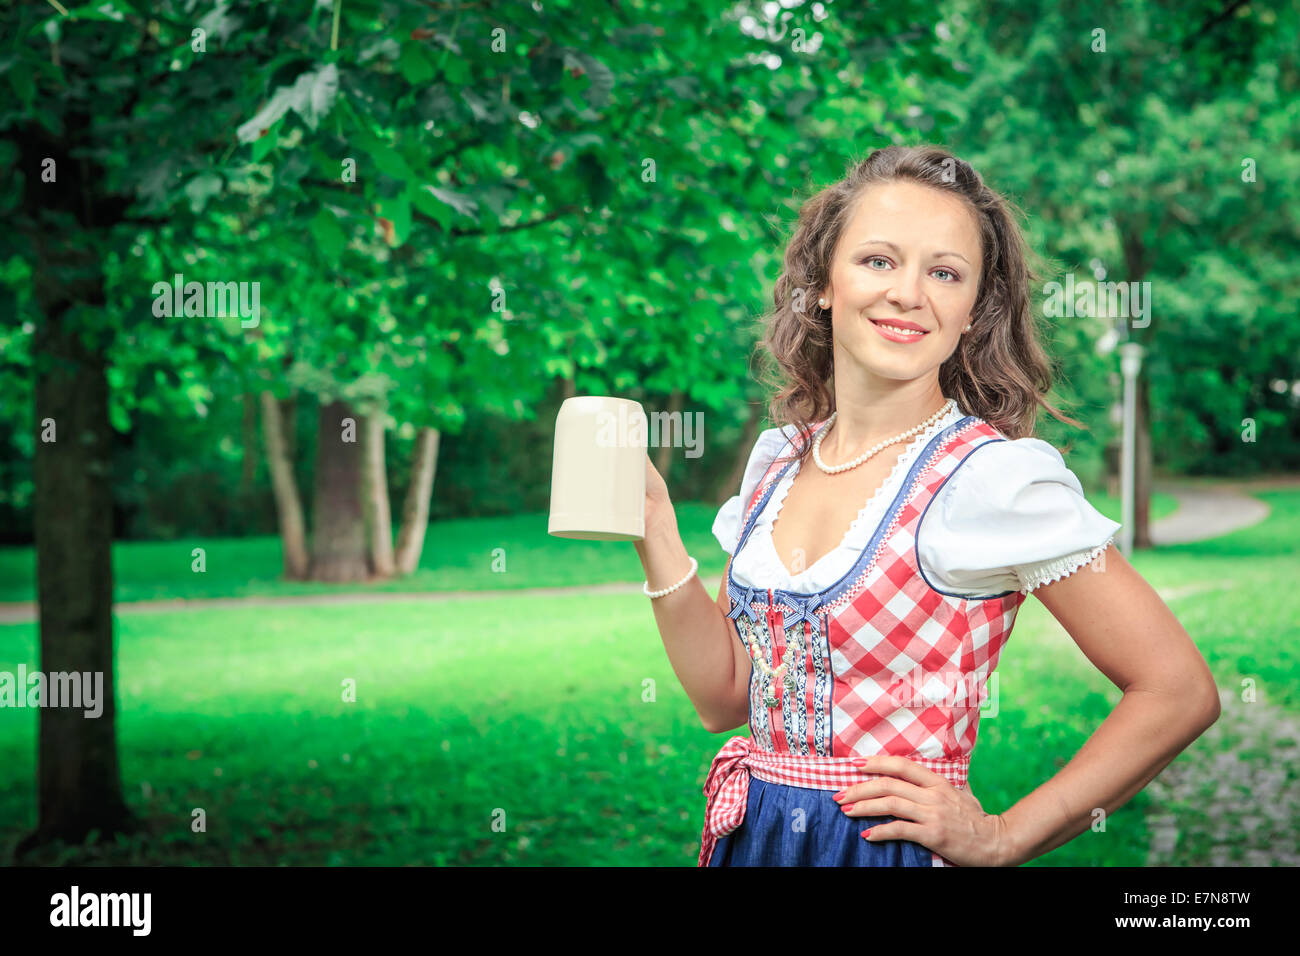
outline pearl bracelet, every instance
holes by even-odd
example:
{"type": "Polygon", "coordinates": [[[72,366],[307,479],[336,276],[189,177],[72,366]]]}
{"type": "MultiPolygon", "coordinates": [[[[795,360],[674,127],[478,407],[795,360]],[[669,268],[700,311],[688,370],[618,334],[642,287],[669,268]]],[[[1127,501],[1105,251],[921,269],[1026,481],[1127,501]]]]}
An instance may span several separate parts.
{"type": "Polygon", "coordinates": [[[691,568],[687,575],[679,582],[663,590],[652,592],[648,590],[648,579],[643,583],[643,593],[649,598],[654,599],[662,597],[677,590],[687,583],[696,572],[698,568],[698,562],[692,557],[688,556],[691,562],[691,568]]]}

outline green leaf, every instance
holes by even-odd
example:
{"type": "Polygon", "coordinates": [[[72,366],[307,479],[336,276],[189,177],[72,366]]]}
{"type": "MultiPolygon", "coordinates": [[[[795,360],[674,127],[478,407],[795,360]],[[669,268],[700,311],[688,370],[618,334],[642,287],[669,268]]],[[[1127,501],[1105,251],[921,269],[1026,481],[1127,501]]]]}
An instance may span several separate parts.
{"type": "Polygon", "coordinates": [[[614,84],[614,75],[610,68],[585,51],[567,50],[564,55],[564,63],[566,67],[580,69],[589,77],[590,85],[585,97],[591,106],[597,109],[609,104],[614,84]]]}
{"type": "Polygon", "coordinates": [[[389,199],[381,200],[378,204],[379,215],[392,221],[396,235],[396,244],[399,245],[406,241],[410,234],[411,224],[411,203],[404,195],[389,199]]]}
{"type": "Polygon", "coordinates": [[[310,128],[314,130],[319,122],[332,108],[337,97],[339,86],[338,70],[335,64],[330,63],[312,75],[306,86],[306,94],[303,102],[294,104],[295,111],[299,113],[310,128]]]}
{"type": "Polygon", "coordinates": [[[414,173],[401,155],[378,139],[374,137],[367,148],[368,155],[378,169],[387,175],[402,181],[407,181],[417,178],[414,173]]]}
{"type": "Polygon", "coordinates": [[[336,261],[341,257],[348,242],[348,238],[334,215],[323,207],[310,222],[309,229],[318,246],[328,259],[336,261]]]}
{"type": "Polygon", "coordinates": [[[196,176],[188,182],[184,188],[185,193],[190,202],[191,209],[196,214],[202,212],[211,198],[221,193],[224,187],[224,182],[221,176],[208,170],[196,176]]]}
{"type": "Polygon", "coordinates": [[[675,99],[691,101],[698,100],[700,93],[700,82],[698,77],[688,74],[667,79],[663,82],[674,94],[675,99]]]}
{"type": "Polygon", "coordinates": [[[413,171],[403,156],[366,126],[358,125],[347,134],[348,138],[354,142],[371,162],[384,174],[404,182],[408,182],[419,178],[413,171]]]}
{"type": "Polygon", "coordinates": [[[450,228],[450,222],[452,218],[452,212],[447,204],[439,200],[428,191],[427,187],[412,182],[408,185],[407,197],[414,208],[435,221],[445,230],[450,228]]]}
{"type": "Polygon", "coordinates": [[[82,19],[118,22],[124,20],[124,14],[117,8],[117,4],[112,2],[103,2],[98,2],[89,3],[79,7],[69,9],[68,17],[72,19],[82,19]]]}
{"type": "Polygon", "coordinates": [[[197,26],[204,30],[206,34],[215,36],[219,44],[224,44],[228,39],[241,25],[241,19],[231,14],[228,8],[228,0],[219,0],[215,8],[199,20],[197,26]]]}
{"type": "Polygon", "coordinates": [[[280,87],[272,96],[265,106],[237,129],[236,134],[239,141],[243,143],[253,142],[260,137],[290,109],[293,95],[293,87],[280,87]]]}
{"type": "Polygon", "coordinates": [[[31,75],[25,69],[19,68],[9,72],[10,82],[18,99],[23,106],[25,112],[30,112],[35,93],[34,85],[31,75]]]}
{"type": "Polygon", "coordinates": [[[125,409],[119,400],[114,400],[109,402],[109,413],[110,423],[115,430],[123,434],[128,434],[131,429],[131,425],[130,418],[125,409]]]}
{"type": "Polygon", "coordinates": [[[316,70],[305,72],[298,77],[292,86],[282,86],[277,89],[264,107],[237,129],[237,136],[240,142],[252,142],[291,109],[299,114],[308,128],[314,131],[320,122],[331,110],[336,100],[339,87],[338,68],[331,62],[316,70]]]}
{"type": "Polygon", "coordinates": [[[435,74],[435,69],[423,44],[418,41],[408,41],[402,44],[401,53],[397,61],[398,70],[407,81],[414,86],[421,86],[428,82],[435,74]]]}
{"type": "Polygon", "coordinates": [[[469,197],[463,194],[425,184],[422,188],[439,200],[451,207],[461,214],[471,218],[477,219],[477,203],[469,197]]]}
{"type": "Polygon", "coordinates": [[[168,204],[179,177],[176,161],[167,154],[163,154],[158,158],[156,153],[157,160],[153,166],[144,166],[137,184],[137,194],[145,203],[147,209],[160,208],[168,204]]]}
{"type": "Polygon", "coordinates": [[[391,36],[372,36],[361,39],[357,62],[363,64],[377,58],[389,60],[395,60],[401,55],[401,48],[397,41],[391,36]]]}
{"type": "Polygon", "coordinates": [[[279,121],[269,127],[267,133],[253,140],[251,154],[254,161],[261,161],[278,143],[279,121]]]}

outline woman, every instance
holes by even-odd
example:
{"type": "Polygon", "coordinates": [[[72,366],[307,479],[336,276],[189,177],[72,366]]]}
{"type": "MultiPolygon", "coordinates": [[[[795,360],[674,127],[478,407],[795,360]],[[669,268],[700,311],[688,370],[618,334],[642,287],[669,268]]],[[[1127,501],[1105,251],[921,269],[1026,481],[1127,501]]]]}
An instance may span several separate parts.
{"type": "Polygon", "coordinates": [[[1034,330],[1025,242],[1010,207],[968,164],[935,147],[890,147],[875,152],[805,204],[788,247],[764,343],[788,380],[772,401],[771,420],[789,423],[758,436],[739,494],[723,506],[712,529],[730,556],[716,604],[711,601],[681,540],[666,486],[647,458],[646,535],[636,545],[668,657],[706,727],[718,733],[748,722],[751,734],[729,739],[710,769],[700,865],[1017,865],[1060,846],[1130,799],[1219,716],[1218,692],[1204,659],[1165,604],[1110,543],[1119,525],[1095,512],[1057,450],[1031,435],[1038,407],[1076,426],[1043,399],[1052,379],[1034,330]],[[1046,605],[1094,664],[1125,693],[1119,704],[1065,769],[1001,814],[988,814],[965,784],[986,685],[1027,594],[1046,605]]]}

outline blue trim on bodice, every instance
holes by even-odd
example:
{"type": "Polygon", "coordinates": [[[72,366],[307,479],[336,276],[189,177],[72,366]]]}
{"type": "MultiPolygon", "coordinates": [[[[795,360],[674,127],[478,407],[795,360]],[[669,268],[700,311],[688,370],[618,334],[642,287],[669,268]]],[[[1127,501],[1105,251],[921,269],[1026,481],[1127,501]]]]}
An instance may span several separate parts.
{"type": "MultiPolygon", "coordinates": [[[[818,609],[839,599],[874,560],[885,533],[904,504],[918,475],[929,464],[932,453],[953,434],[978,419],[974,416],[964,416],[935,435],[915,459],[893,501],[877,525],[873,534],[850,570],[831,586],[818,592],[799,592],[780,589],[762,589],[737,584],[729,568],[726,585],[733,606],[727,617],[735,622],[743,612],[751,621],[756,621],[758,616],[751,606],[754,596],[770,593],[773,606],[779,605],[789,610],[784,622],[788,627],[807,620],[813,634],[820,634],[821,626],[818,609]]],[[[763,496],[752,510],[732,556],[740,552],[756,523],[758,517],[787,471],[796,463],[792,459],[768,484],[763,496]]],[[[793,443],[788,438],[782,452],[793,443]]]]}

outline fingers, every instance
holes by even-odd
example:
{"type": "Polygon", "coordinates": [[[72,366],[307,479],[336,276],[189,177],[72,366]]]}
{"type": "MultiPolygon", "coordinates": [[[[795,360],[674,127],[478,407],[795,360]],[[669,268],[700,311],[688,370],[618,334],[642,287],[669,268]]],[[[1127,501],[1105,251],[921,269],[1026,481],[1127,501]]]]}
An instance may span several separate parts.
{"type": "Polygon", "coordinates": [[[928,786],[939,785],[947,782],[945,777],[908,758],[894,755],[874,755],[867,757],[854,758],[851,762],[864,772],[869,773],[887,774],[920,786],[928,786]]]}
{"type": "Polygon", "coordinates": [[[921,806],[915,802],[893,794],[854,800],[849,799],[841,803],[841,811],[848,817],[894,816],[909,820],[917,821],[922,811],[921,806]]]}
{"type": "Polygon", "coordinates": [[[913,804],[929,802],[929,798],[924,787],[892,777],[879,777],[874,779],[851,785],[833,795],[833,799],[843,807],[847,804],[892,796],[902,798],[913,804]]]}
{"type": "Polygon", "coordinates": [[[920,843],[924,835],[924,829],[921,825],[906,821],[896,820],[885,823],[877,824],[861,832],[862,838],[874,842],[890,840],[903,840],[920,843]]]}

